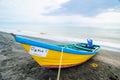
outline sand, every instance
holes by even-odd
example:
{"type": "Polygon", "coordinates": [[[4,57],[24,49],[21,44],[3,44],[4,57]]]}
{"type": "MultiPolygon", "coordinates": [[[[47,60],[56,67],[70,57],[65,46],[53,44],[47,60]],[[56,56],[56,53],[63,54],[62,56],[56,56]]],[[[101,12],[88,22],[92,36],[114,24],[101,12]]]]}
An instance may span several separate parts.
{"type": "MultiPolygon", "coordinates": [[[[56,80],[57,74],[58,69],[48,69],[40,67],[31,57],[20,45],[21,44],[16,43],[11,35],[10,35],[3,33],[0,32],[0,80],[56,80]]],[[[120,58],[120,53],[109,51],[101,49],[101,50],[98,54],[88,61],[80,65],[74,67],[63,69],[62,68],[61,73],[60,80],[120,80],[120,65],[119,60],[120,62],[119,56],[120,58]],[[95,67],[90,64],[94,63],[97,64],[97,67],[95,67]]],[[[45,41],[56,43],[58,42],[47,40],[45,41]]],[[[43,40],[45,39],[40,39],[43,40]]]]}

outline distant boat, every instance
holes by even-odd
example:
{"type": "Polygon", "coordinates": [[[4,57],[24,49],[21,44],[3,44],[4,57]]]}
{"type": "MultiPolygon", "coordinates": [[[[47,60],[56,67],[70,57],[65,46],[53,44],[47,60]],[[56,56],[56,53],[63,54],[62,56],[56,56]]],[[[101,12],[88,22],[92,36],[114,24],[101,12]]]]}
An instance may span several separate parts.
{"type": "Polygon", "coordinates": [[[100,46],[98,45],[94,45],[92,44],[92,40],[88,40],[88,43],[83,43],[67,44],[61,44],[59,45],[51,44],[44,42],[39,41],[24,37],[16,35],[14,35],[14,37],[16,41],[17,42],[21,43],[23,48],[25,48],[25,49],[32,57],[41,67],[50,68],[59,68],[57,67],[61,66],[61,68],[65,68],[75,66],[87,61],[89,59],[99,52],[100,48],[100,46]]]}

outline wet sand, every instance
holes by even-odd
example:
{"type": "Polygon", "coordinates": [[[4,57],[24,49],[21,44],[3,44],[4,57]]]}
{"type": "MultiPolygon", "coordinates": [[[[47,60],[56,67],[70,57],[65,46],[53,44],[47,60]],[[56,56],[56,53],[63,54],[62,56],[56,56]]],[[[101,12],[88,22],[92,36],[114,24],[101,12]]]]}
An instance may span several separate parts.
{"type": "MultiPolygon", "coordinates": [[[[3,33],[0,32],[0,80],[56,80],[57,74],[58,69],[48,69],[40,67],[31,57],[30,55],[26,53],[24,49],[17,43],[14,40],[12,36],[7,34],[3,33]]],[[[61,73],[60,80],[120,80],[120,65],[119,60],[120,62],[119,56],[120,58],[120,53],[104,50],[100,49],[102,50],[95,56],[93,58],[82,64],[74,67],[63,69],[62,68],[61,73]],[[90,64],[94,63],[98,65],[99,66],[95,67],[90,64]]],[[[58,42],[47,40],[45,40],[54,43],[58,43],[58,42]]],[[[45,39],[40,39],[43,40],[45,39]]]]}

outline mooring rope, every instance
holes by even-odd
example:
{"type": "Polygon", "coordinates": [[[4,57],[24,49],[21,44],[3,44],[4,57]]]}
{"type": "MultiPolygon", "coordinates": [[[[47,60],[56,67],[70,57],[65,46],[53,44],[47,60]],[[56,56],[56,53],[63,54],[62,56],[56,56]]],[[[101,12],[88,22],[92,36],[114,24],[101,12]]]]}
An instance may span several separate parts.
{"type": "Polygon", "coordinates": [[[58,68],[57,80],[60,80],[60,76],[62,63],[63,53],[64,47],[62,47],[60,58],[59,69],[58,68]]]}

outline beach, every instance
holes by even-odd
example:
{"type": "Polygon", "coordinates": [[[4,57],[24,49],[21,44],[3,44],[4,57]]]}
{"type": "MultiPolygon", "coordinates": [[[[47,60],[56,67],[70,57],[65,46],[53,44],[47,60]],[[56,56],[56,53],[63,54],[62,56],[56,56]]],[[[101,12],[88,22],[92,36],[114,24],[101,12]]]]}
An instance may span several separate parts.
{"type": "MultiPolygon", "coordinates": [[[[21,44],[16,43],[11,35],[4,33],[0,32],[0,80],[55,80],[57,79],[57,75],[58,69],[48,69],[40,67],[31,57],[20,45],[21,44]]],[[[63,69],[61,71],[60,80],[120,80],[120,62],[119,64],[120,58],[120,53],[118,52],[111,51],[107,50],[101,49],[99,53],[92,58],[86,62],[80,65],[74,67],[63,69]],[[91,64],[96,64],[96,66],[95,66],[91,64]]],[[[40,39],[38,40],[47,41],[51,43],[59,44],[59,42],[45,39],[40,39]]]]}

